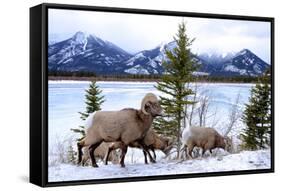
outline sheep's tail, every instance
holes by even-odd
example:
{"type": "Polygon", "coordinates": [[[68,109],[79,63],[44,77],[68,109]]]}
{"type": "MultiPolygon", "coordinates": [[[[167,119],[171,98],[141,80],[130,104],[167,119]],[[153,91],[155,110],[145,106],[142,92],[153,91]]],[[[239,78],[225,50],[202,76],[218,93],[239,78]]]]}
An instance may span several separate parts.
{"type": "Polygon", "coordinates": [[[84,126],[86,130],[87,129],[90,128],[93,124],[93,119],[95,112],[92,113],[86,118],[84,126]]]}
{"type": "Polygon", "coordinates": [[[181,140],[183,144],[185,144],[191,135],[190,129],[189,128],[185,128],[182,133],[182,139],[181,140]]]}
{"type": "MultiPolygon", "coordinates": [[[[81,163],[83,154],[82,149],[85,145],[85,136],[83,139],[77,142],[77,146],[78,156],[77,164],[80,164],[81,163]]],[[[93,124],[93,119],[95,112],[93,113],[91,113],[86,119],[84,124],[85,130],[86,130],[92,126],[93,124]]]]}

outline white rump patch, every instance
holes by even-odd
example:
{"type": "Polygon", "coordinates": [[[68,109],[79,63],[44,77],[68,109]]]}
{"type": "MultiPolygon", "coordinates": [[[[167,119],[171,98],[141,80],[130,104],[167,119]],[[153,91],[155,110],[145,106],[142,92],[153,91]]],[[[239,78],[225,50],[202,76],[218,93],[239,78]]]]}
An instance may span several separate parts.
{"type": "Polygon", "coordinates": [[[182,133],[182,140],[181,140],[183,144],[185,144],[191,135],[190,129],[189,128],[185,128],[182,133]]]}
{"type": "Polygon", "coordinates": [[[92,126],[93,122],[93,118],[95,113],[96,112],[92,113],[86,118],[84,126],[85,126],[85,129],[87,129],[92,126]]]}

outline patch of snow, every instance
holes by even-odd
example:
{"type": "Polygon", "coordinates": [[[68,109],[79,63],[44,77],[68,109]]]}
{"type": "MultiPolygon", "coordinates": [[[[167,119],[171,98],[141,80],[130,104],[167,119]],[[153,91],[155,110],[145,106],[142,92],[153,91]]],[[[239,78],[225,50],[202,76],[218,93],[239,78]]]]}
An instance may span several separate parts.
{"type": "Polygon", "coordinates": [[[125,65],[130,66],[134,65],[134,63],[133,61],[131,62],[130,62],[127,64],[125,65]]]}
{"type": "Polygon", "coordinates": [[[62,62],[65,64],[69,62],[72,62],[73,60],[73,58],[70,58],[62,62]]]}
{"type": "Polygon", "coordinates": [[[153,73],[155,74],[159,74],[159,72],[157,70],[153,69],[153,73]]]}
{"type": "Polygon", "coordinates": [[[253,67],[253,69],[255,72],[256,73],[261,74],[262,72],[260,66],[257,64],[256,63],[253,67]]]}
{"type": "Polygon", "coordinates": [[[239,72],[239,70],[236,66],[232,65],[228,65],[223,69],[226,71],[235,72],[239,72]]]}
{"type": "Polygon", "coordinates": [[[81,32],[77,32],[74,37],[74,43],[77,44],[85,44],[87,40],[87,35],[85,33],[81,32]]]}
{"type": "Polygon", "coordinates": [[[84,57],[86,57],[90,56],[94,54],[95,53],[91,52],[84,55],[84,57]]]}
{"type": "Polygon", "coordinates": [[[193,72],[192,74],[195,76],[208,76],[210,74],[206,72],[193,72]]]}
{"type": "Polygon", "coordinates": [[[88,42],[86,38],[83,48],[83,51],[87,50],[86,49],[87,44],[88,42]]]}
{"type": "Polygon", "coordinates": [[[91,34],[91,35],[99,45],[104,46],[105,44],[106,43],[99,38],[93,34],[91,34]]]}
{"type": "Polygon", "coordinates": [[[106,55],[102,53],[99,55],[103,57],[106,55]]]}
{"type": "Polygon", "coordinates": [[[136,59],[143,57],[145,57],[142,52],[139,53],[134,56],[135,60],[136,59]]]}
{"type": "Polygon", "coordinates": [[[239,72],[240,75],[247,75],[247,70],[245,69],[240,69],[239,72]]]}
{"type": "Polygon", "coordinates": [[[140,53],[138,53],[128,60],[126,65],[129,66],[135,65],[134,64],[134,62],[138,59],[142,59],[146,58],[141,51],[140,53]]]}
{"type": "Polygon", "coordinates": [[[150,62],[146,63],[154,68],[157,68],[158,64],[153,60],[149,60],[149,61],[150,62]]]}
{"type": "Polygon", "coordinates": [[[237,53],[237,55],[244,55],[248,52],[247,51],[246,49],[243,50],[237,53]]]}
{"type": "Polygon", "coordinates": [[[228,54],[229,53],[225,52],[222,54],[222,58],[225,58],[228,54]]]}
{"type": "Polygon", "coordinates": [[[141,177],[139,176],[152,176],[167,175],[184,174],[203,173],[212,172],[235,171],[244,170],[267,169],[271,168],[271,163],[270,150],[259,150],[257,151],[245,151],[235,154],[212,156],[183,161],[173,160],[168,161],[164,159],[159,160],[154,164],[143,164],[143,161],[138,163],[131,164],[127,163],[125,168],[121,168],[120,165],[116,165],[112,164],[106,165],[99,163],[99,168],[87,167],[83,167],[75,165],[65,164],[59,164],[49,167],[48,172],[48,182],[82,180],[88,180],[112,178],[141,177]]]}
{"type": "Polygon", "coordinates": [[[126,73],[135,74],[147,74],[145,75],[149,74],[149,72],[141,66],[139,65],[137,65],[129,69],[126,69],[125,71],[126,73]]]}
{"type": "Polygon", "coordinates": [[[250,64],[253,64],[255,60],[254,58],[250,58],[249,60],[250,64]]]}
{"type": "Polygon", "coordinates": [[[160,54],[153,59],[153,60],[158,62],[161,63],[162,63],[163,59],[164,61],[165,55],[164,54],[160,54]]]}

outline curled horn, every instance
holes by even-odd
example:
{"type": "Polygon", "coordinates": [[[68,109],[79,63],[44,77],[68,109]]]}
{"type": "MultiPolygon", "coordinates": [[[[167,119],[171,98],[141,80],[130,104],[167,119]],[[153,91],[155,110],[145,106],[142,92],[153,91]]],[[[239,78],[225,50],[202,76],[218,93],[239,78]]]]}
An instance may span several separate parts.
{"type": "Polygon", "coordinates": [[[153,101],[151,102],[158,101],[156,96],[154,94],[150,93],[149,93],[147,94],[146,94],[142,101],[141,105],[141,109],[142,111],[145,115],[149,115],[149,113],[145,110],[145,106],[148,101],[153,101]]]}

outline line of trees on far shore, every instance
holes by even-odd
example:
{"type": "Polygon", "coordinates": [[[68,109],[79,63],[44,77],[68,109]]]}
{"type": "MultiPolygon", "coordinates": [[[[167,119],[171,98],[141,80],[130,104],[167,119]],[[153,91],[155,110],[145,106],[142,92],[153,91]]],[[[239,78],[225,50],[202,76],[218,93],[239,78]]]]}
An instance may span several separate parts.
{"type": "MultiPolygon", "coordinates": [[[[142,74],[104,74],[98,75],[94,72],[86,71],[65,71],[49,70],[48,72],[48,76],[52,79],[57,79],[55,78],[64,79],[70,79],[74,78],[79,80],[80,76],[82,78],[93,78],[99,80],[103,80],[110,79],[115,80],[122,79],[127,80],[125,79],[132,80],[144,80],[157,81],[161,80],[161,79],[163,75],[155,74],[150,75],[142,74]]],[[[193,80],[190,81],[203,82],[234,82],[249,83],[253,83],[258,82],[259,77],[245,76],[209,76],[206,75],[202,76],[194,76],[193,80]]]]}

